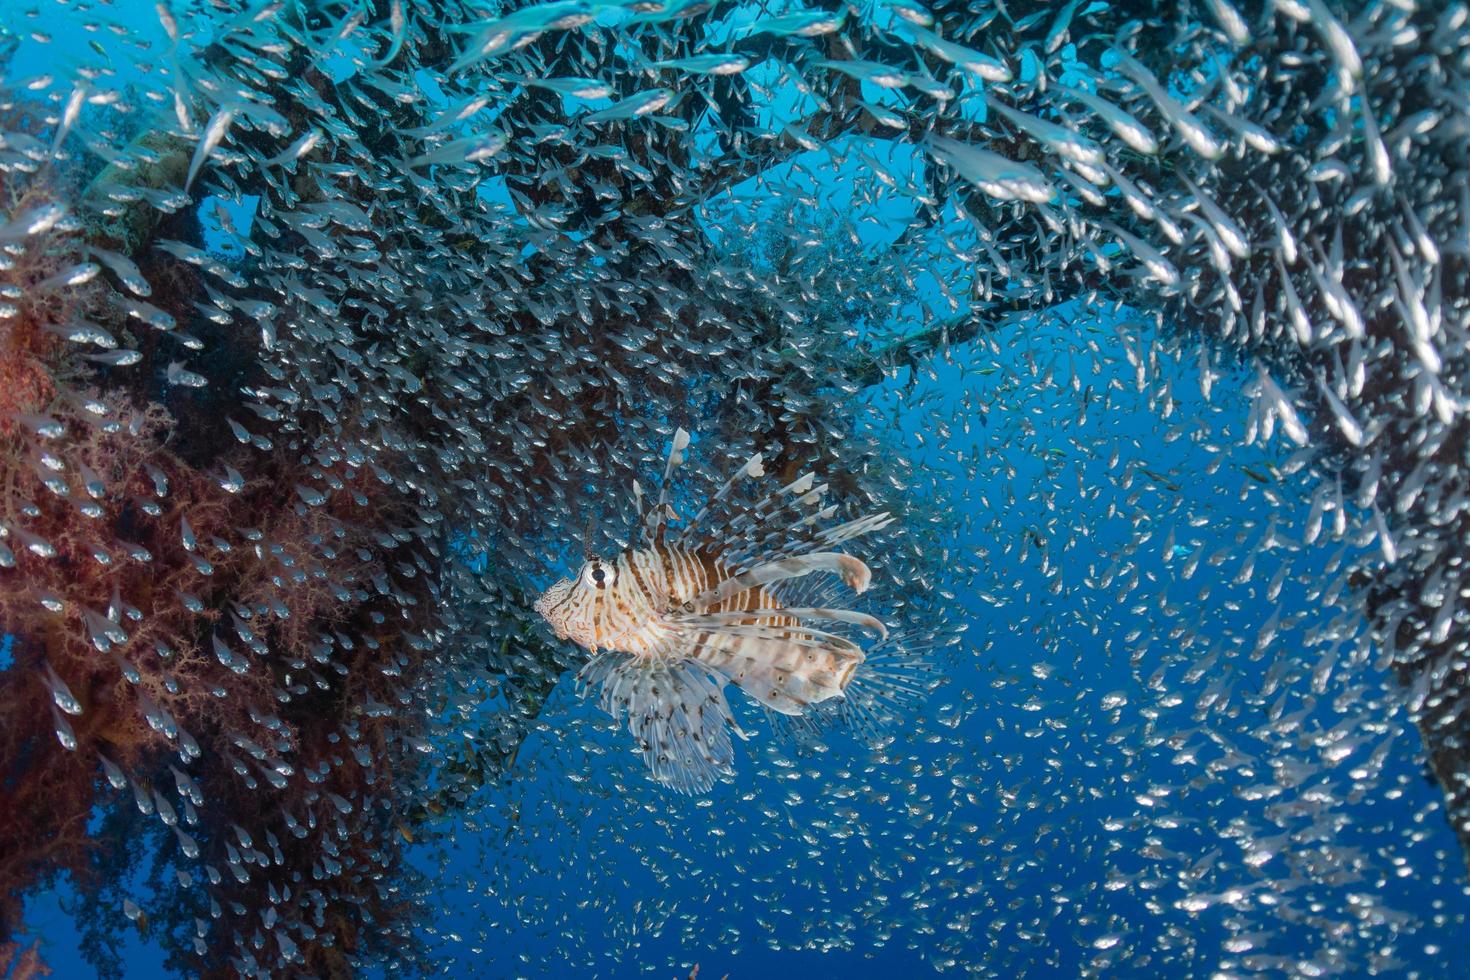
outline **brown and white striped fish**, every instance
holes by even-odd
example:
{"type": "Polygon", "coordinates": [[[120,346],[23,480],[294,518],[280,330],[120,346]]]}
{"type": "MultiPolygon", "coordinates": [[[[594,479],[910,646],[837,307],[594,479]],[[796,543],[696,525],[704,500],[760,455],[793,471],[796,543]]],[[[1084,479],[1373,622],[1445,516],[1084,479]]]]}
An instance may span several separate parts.
{"type": "Polygon", "coordinates": [[[764,476],[760,453],[748,460],[685,527],[669,534],[668,484],[689,443],[688,433],[678,429],[667,461],[657,504],[645,510],[641,487],[633,484],[644,544],[608,558],[589,558],[574,577],[555,582],[534,605],[559,638],[572,640],[595,655],[578,677],[584,685],[600,684],[602,707],[618,719],[624,714],[656,778],[684,792],[702,792],[733,769],[729,729],[741,735],[722,693],[727,681],[776,712],[797,716],[819,702],[842,698],[866,652],[849,637],[807,624],[811,621],[863,628],[887,637],[885,624],[864,612],[783,602],[792,580],[818,572],[834,574],[857,594],[867,590],[872,575],[863,561],[834,549],[846,541],[887,526],[893,519],[884,512],[825,528],[837,508],[821,506],[825,489],[810,473],[750,503],[731,493],[741,481],[764,476]]]}

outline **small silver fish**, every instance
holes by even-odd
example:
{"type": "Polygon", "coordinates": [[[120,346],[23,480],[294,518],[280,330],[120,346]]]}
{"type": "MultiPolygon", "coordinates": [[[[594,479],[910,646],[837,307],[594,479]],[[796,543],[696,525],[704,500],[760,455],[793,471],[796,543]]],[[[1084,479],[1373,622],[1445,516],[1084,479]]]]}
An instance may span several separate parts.
{"type": "Polygon", "coordinates": [[[240,108],[237,103],[227,103],[218,108],[207,124],[192,157],[183,190],[188,192],[204,163],[222,141],[240,108]]]}
{"type": "Polygon", "coordinates": [[[694,74],[706,74],[719,76],[737,74],[746,70],[750,63],[749,59],[742,55],[730,53],[711,53],[682,58],[652,62],[651,67],[678,70],[694,74]]]}

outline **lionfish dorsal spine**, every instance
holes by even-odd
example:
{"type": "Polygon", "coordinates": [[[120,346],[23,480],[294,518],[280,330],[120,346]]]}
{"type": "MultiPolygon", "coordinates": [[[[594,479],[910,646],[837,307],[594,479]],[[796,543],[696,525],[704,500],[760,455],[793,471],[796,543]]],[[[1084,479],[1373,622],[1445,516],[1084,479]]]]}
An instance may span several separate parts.
{"type": "Polygon", "coordinates": [[[758,478],[764,475],[763,453],[757,452],[738,469],[706,502],[689,523],[688,529],[697,528],[712,509],[722,503],[736,484],[745,479],[758,478]]]}
{"type": "MultiPolygon", "coordinates": [[[[790,528],[806,507],[819,503],[827,488],[825,484],[814,487],[815,474],[807,473],[750,504],[733,503],[708,527],[701,531],[702,538],[719,550],[725,563],[738,567],[750,558],[756,557],[767,541],[766,532],[790,528]]],[[[685,536],[689,536],[694,529],[692,524],[685,536]]]]}
{"type": "Polygon", "coordinates": [[[651,543],[662,543],[666,526],[672,511],[668,503],[668,493],[673,472],[684,462],[684,451],[690,443],[690,434],[680,426],[675,431],[662,475],[658,500],[646,524],[647,529],[646,536],[651,543]]]}
{"type": "Polygon", "coordinates": [[[870,514],[831,528],[821,526],[836,513],[836,506],[828,506],[787,524],[774,519],[763,530],[747,535],[739,550],[733,550],[724,557],[731,566],[742,570],[754,561],[769,562],[797,555],[830,550],[845,542],[888,526],[895,519],[887,512],[870,514]]]}

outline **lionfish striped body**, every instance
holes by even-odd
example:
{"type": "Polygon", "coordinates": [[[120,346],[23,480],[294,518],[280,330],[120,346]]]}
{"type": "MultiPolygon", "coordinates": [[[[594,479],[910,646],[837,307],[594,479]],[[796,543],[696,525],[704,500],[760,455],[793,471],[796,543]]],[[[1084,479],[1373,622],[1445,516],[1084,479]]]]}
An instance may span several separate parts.
{"type": "Polygon", "coordinates": [[[732,682],[757,701],[784,715],[800,715],[810,706],[843,695],[866,654],[855,641],[807,622],[855,625],[887,636],[883,623],[865,614],[843,609],[792,605],[782,600],[791,580],[819,572],[833,573],[857,593],[866,590],[872,576],[863,561],[832,549],[844,541],[886,526],[892,518],[878,513],[828,529],[820,526],[836,509],[819,507],[825,490],[808,474],[750,504],[740,504],[728,495],[738,481],[763,475],[760,454],[750,459],[673,540],[666,540],[668,481],[690,439],[679,429],[669,458],[658,503],[645,512],[640,488],[635,485],[645,543],[610,558],[589,558],[575,577],[556,582],[534,604],[559,638],[572,640],[595,655],[579,678],[602,686],[602,706],[617,718],[624,714],[656,778],[686,792],[701,792],[730,770],[733,753],[727,730],[739,731],[722,694],[725,682],[732,682]]]}

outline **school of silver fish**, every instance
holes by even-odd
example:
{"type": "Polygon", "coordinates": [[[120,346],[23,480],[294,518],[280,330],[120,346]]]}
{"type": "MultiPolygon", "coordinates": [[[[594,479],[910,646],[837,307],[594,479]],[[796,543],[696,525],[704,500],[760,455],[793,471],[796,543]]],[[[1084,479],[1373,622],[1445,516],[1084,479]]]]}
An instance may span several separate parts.
{"type": "MultiPolygon", "coordinates": [[[[38,500],[0,486],[0,591],[42,608],[107,668],[168,752],[170,773],[126,771],[91,725],[75,678],[44,668],[57,735],[174,847],[194,948],[246,976],[288,975],[353,915],[364,880],[421,911],[416,933],[445,964],[503,975],[609,973],[630,963],[672,969],[746,949],[841,951],[904,946],[936,969],[988,975],[1452,975],[1470,935],[1470,419],[1470,6],[1412,0],[1156,3],[870,0],[809,6],[677,0],[563,0],[522,6],[465,0],[22,1],[1,20],[0,51],[56,50],[45,71],[0,86],[0,344],[18,320],[85,308],[47,326],[76,357],[47,410],[16,417],[0,445],[38,475],[38,500]],[[396,524],[357,529],[325,515],[309,541],[279,541],[249,526],[198,536],[159,472],[144,495],[122,493],[85,434],[145,439],[157,420],[96,393],[120,377],[142,378],[177,415],[213,392],[240,390],[249,413],[211,420],[225,446],[211,477],[226,494],[250,493],[265,459],[301,456],[312,481],[278,489],[306,515],[367,493],[392,499],[396,524]],[[142,680],[181,656],[149,623],[178,604],[200,620],[199,656],[250,682],[248,723],[207,736],[178,726],[174,689],[142,680]],[[290,619],[292,587],[311,576],[336,600],[370,602],[384,631],[365,638],[322,626],[289,663],[255,635],[290,619]],[[391,720],[384,740],[343,725],[331,756],[299,759],[295,707],[310,688],[368,690],[358,716],[391,720]],[[70,507],[84,515],[115,598],[104,611],[71,599],[42,515],[70,507]],[[712,513],[722,550],[662,540],[763,465],[775,490],[818,509],[756,526],[782,499],[712,513]],[[276,588],[209,610],[194,597],[217,564],[277,564],[276,588]],[[262,806],[237,822],[213,812],[195,780],[217,751],[262,806]],[[153,587],[137,521],[174,527],[195,576],[153,587]],[[441,825],[414,823],[435,874],[401,875],[407,814],[431,797],[458,807],[441,825]],[[688,449],[691,487],[647,507],[632,489],[688,449]],[[391,677],[347,683],[353,651],[394,629],[391,677]],[[815,569],[870,590],[854,612],[807,578],[778,595],[767,584],[815,569]],[[370,758],[391,759],[399,787],[350,778],[370,758]],[[291,839],[313,849],[307,868],[271,859],[291,839]],[[766,729],[734,766],[728,730],[766,729]],[[636,623],[595,604],[616,583],[636,623]],[[228,898],[245,882],[271,895],[254,908],[228,898]],[[793,667],[792,649],[821,651],[820,671],[793,667]],[[393,572],[359,579],[353,569],[380,557],[393,572]],[[859,561],[833,549],[861,532],[859,561]]],[[[392,963],[394,935],[345,954],[357,968],[392,963]]]]}

